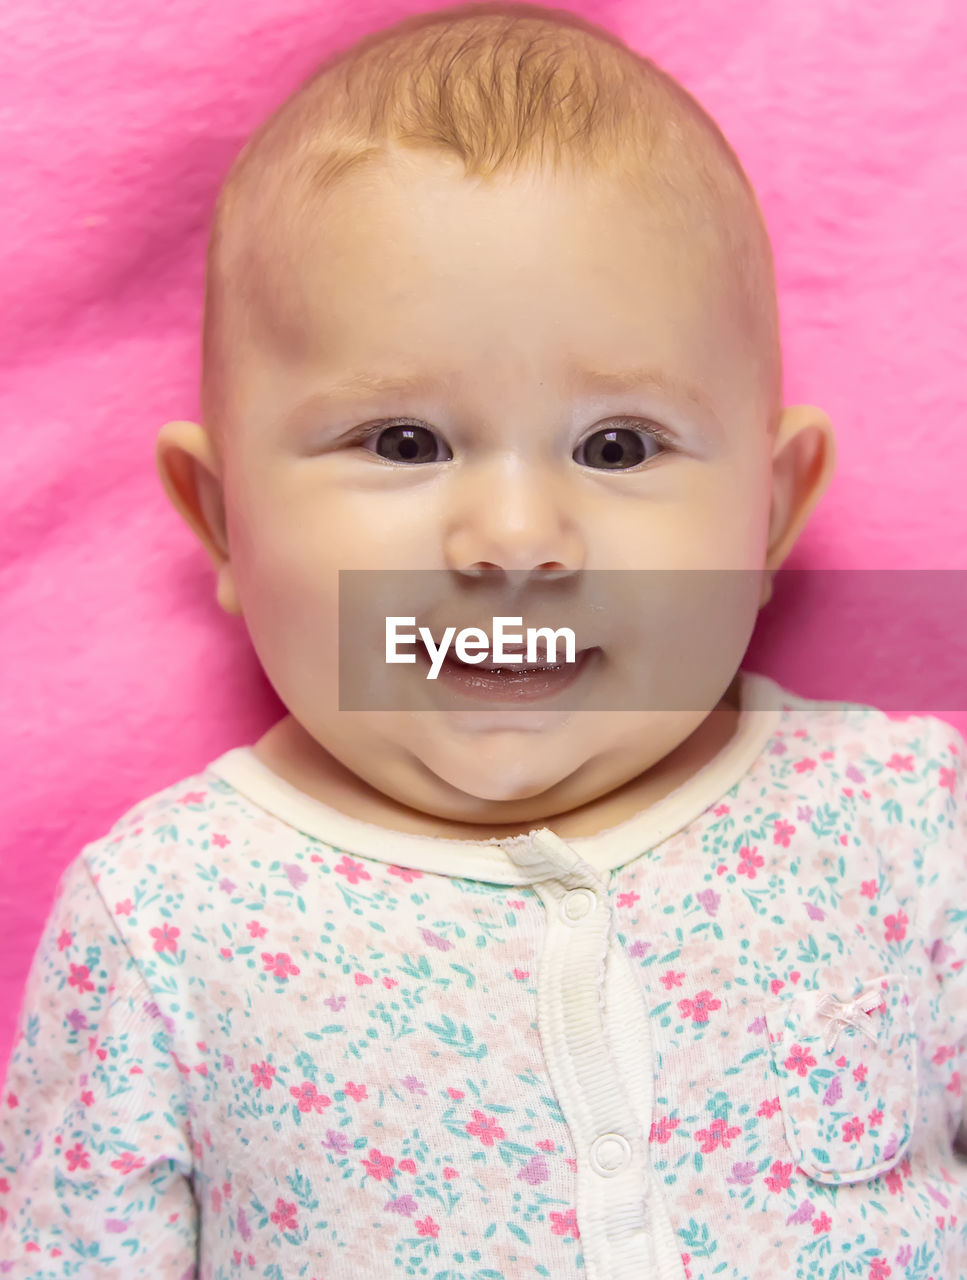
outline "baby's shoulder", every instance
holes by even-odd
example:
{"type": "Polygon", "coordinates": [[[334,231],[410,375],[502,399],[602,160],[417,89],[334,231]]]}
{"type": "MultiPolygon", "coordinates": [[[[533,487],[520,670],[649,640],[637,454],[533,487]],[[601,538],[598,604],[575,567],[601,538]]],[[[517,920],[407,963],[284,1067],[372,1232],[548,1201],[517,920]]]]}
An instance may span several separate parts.
{"type": "Polygon", "coordinates": [[[872,704],[838,700],[813,699],[784,691],[778,732],[788,747],[800,743],[857,772],[865,765],[876,776],[893,775],[908,789],[922,783],[932,788],[941,778],[943,770],[952,771],[964,784],[967,747],[963,734],[949,721],[935,714],[891,712],[872,704]]]}
{"type": "Polygon", "coordinates": [[[110,884],[112,899],[146,892],[150,883],[163,882],[175,891],[200,874],[214,873],[216,861],[221,870],[252,856],[257,845],[270,845],[270,835],[279,825],[207,767],[179,779],[142,798],[121,814],[105,834],[85,845],[80,854],[103,891],[110,884]]]}
{"type": "Polygon", "coordinates": [[[816,810],[821,805],[825,818],[843,812],[863,841],[874,840],[892,848],[909,847],[911,865],[929,876],[929,864],[942,865],[949,850],[961,850],[960,862],[967,866],[962,850],[967,843],[967,744],[959,728],[939,715],[926,713],[898,714],[867,703],[815,699],[784,693],[780,718],[764,757],[775,788],[816,810]]]}
{"type": "Polygon", "coordinates": [[[952,902],[962,902],[967,891],[967,742],[958,727],[937,714],[898,714],[867,703],[811,699],[789,695],[784,701],[776,736],[767,752],[775,751],[769,766],[774,793],[792,799],[789,810],[816,834],[821,849],[839,843],[840,880],[853,871],[866,895],[875,884],[882,919],[917,921],[909,930],[921,940],[943,936],[942,921],[952,902]]]}

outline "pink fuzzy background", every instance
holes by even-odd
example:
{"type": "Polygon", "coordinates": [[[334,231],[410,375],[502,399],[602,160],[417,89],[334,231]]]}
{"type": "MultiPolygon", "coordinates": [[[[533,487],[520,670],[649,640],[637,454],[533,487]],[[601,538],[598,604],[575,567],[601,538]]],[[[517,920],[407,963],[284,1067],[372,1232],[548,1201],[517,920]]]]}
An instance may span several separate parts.
{"type": "MultiPolygon", "coordinates": [[[[138,800],[260,734],[283,711],[260,671],[240,623],[218,612],[210,564],[165,500],[153,463],[154,437],[167,418],[195,416],[205,237],[216,188],[245,136],[332,48],[426,5],[395,3],[321,6],[298,0],[250,0],[246,5],[170,0],[165,4],[9,0],[0,14],[3,207],[1,328],[3,463],[0,473],[0,653],[5,846],[0,856],[0,1065],[6,1063],[24,979],[62,866],[138,800]]],[[[832,416],[839,438],[838,474],[787,566],[803,573],[807,591],[785,591],[765,613],[744,666],[768,672],[798,692],[939,713],[967,732],[964,649],[967,530],[964,348],[967,307],[967,6],[943,0],[647,0],[576,5],[678,76],[716,116],[759,189],[776,248],[787,364],[787,400],[820,403],[832,416]],[[881,575],[812,572],[874,569],[881,575]]]]}

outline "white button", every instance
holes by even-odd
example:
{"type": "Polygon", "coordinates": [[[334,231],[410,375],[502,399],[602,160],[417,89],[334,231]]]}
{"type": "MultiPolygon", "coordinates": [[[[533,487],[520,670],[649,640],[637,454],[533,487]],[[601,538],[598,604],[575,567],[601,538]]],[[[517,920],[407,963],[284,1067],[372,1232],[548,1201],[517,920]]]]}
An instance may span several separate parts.
{"type": "Polygon", "coordinates": [[[591,913],[595,908],[597,901],[596,893],[584,886],[570,891],[561,899],[560,910],[562,917],[566,923],[574,923],[591,913]]]}
{"type": "Polygon", "coordinates": [[[632,1151],[629,1143],[621,1134],[607,1133],[596,1138],[590,1149],[590,1164],[601,1176],[612,1176],[626,1167],[632,1159],[632,1151]]]}

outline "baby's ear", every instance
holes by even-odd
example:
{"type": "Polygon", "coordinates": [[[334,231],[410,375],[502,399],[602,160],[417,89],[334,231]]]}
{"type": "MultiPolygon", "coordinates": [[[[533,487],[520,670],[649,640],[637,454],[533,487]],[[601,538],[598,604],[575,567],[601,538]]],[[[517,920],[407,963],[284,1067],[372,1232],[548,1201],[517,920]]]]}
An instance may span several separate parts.
{"type": "Polygon", "coordinates": [[[766,565],[771,574],[779,569],[791,551],[813,510],[827,489],[836,468],[836,438],[829,416],[822,410],[812,405],[793,405],[783,409],[775,436],[772,463],[772,496],[766,565]]]}
{"type": "Polygon", "coordinates": [[[155,460],[158,473],[169,500],[201,542],[212,561],[217,573],[217,598],[219,606],[227,613],[241,616],[241,610],[230,562],[220,466],[209,433],[199,424],[187,421],[170,421],[161,428],[155,444],[155,460]]]}

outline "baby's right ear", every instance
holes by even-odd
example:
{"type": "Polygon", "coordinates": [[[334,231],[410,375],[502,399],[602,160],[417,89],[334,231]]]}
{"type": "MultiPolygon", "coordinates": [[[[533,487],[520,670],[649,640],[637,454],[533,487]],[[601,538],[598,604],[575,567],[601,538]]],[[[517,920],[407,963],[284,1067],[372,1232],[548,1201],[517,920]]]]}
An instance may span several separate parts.
{"type": "Polygon", "coordinates": [[[208,431],[200,424],[187,421],[172,421],[164,424],[156,440],[155,461],[162,484],[171,503],[202,543],[217,571],[217,602],[225,612],[240,616],[242,612],[235,585],[230,560],[220,466],[208,431]]]}

